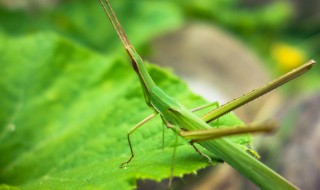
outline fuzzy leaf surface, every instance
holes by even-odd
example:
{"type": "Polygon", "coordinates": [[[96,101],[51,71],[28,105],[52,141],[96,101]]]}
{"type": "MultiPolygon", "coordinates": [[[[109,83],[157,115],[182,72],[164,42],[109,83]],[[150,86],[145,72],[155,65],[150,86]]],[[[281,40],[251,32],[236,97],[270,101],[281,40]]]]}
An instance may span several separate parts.
{"type": "MultiPolygon", "coordinates": [[[[144,118],[153,113],[145,104],[138,79],[130,66],[129,61],[98,54],[53,33],[40,33],[27,36],[13,38],[0,34],[0,77],[0,178],[1,188],[46,189],[116,189],[125,190],[134,188],[138,179],[150,179],[159,180],[170,177],[170,167],[175,138],[175,134],[169,130],[165,130],[165,149],[162,151],[162,124],[159,118],[154,119],[133,134],[132,139],[133,147],[136,155],[130,164],[124,169],[119,168],[120,163],[126,161],[130,155],[126,137],[127,131],[144,118]]],[[[148,65],[149,71],[158,85],[190,109],[206,103],[202,98],[192,93],[183,82],[169,72],[152,65],[148,65]]],[[[179,139],[174,168],[175,176],[181,176],[188,173],[194,173],[199,169],[207,166],[207,160],[197,154],[185,140],[179,139]]],[[[241,123],[233,114],[228,114],[213,125],[233,125],[241,123]]],[[[244,146],[250,141],[248,136],[231,138],[236,142],[244,146]]]]}

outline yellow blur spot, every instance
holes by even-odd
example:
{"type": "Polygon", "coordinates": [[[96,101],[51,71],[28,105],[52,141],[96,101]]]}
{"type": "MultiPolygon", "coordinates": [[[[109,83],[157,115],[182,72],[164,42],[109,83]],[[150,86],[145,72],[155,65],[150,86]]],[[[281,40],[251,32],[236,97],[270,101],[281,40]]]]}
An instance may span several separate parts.
{"type": "Polygon", "coordinates": [[[304,63],[305,59],[305,54],[302,50],[290,45],[282,43],[277,43],[279,44],[275,44],[272,48],[272,56],[278,64],[279,65],[279,69],[285,71],[290,70],[304,63]]]}

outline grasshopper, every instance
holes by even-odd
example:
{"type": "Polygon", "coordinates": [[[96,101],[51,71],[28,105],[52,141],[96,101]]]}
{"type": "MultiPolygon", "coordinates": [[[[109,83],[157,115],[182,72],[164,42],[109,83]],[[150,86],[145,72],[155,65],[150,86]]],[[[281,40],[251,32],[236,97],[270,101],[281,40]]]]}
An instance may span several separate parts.
{"type": "Polygon", "coordinates": [[[271,123],[259,124],[255,124],[233,128],[219,129],[213,128],[208,124],[229,112],[267,93],[276,88],[301,75],[311,69],[315,62],[312,60],[263,86],[252,91],[236,99],[214,109],[201,117],[196,116],[193,112],[214,105],[218,103],[213,103],[191,110],[186,108],[176,100],[165,93],[162,89],[157,86],[148,72],[144,64],[142,59],[130,42],[125,32],[117,18],[108,0],[103,1],[99,0],[108,18],[116,32],[125,49],[131,60],[131,64],[139,79],[146,103],[154,112],[154,113],[137,124],[128,132],[127,137],[131,153],[131,157],[120,165],[121,168],[130,163],[134,156],[130,135],[152,118],[159,114],[166,127],[174,131],[177,135],[190,140],[190,143],[198,153],[206,158],[211,162],[210,157],[202,153],[193,143],[197,143],[210,151],[220,159],[226,162],[248,178],[259,187],[263,189],[284,189],[288,190],[299,189],[271,169],[266,166],[244,150],[241,149],[229,140],[221,137],[245,133],[264,132],[272,131],[275,125],[271,123]]]}

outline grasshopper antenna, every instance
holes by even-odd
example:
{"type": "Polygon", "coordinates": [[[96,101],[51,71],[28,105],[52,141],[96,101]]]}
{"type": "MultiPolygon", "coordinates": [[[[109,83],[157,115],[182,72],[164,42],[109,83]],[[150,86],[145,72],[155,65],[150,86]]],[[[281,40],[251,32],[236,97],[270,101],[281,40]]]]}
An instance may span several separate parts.
{"type": "Polygon", "coordinates": [[[118,36],[121,41],[127,50],[128,47],[129,48],[133,48],[128,38],[116,16],[108,0],[105,0],[107,7],[105,5],[102,0],[99,0],[103,8],[105,13],[110,21],[113,27],[117,33],[118,36]],[[107,8],[108,6],[108,10],[107,8]],[[110,10],[110,14],[109,12],[110,10]]]}
{"type": "Polygon", "coordinates": [[[148,106],[154,110],[152,105],[150,102],[150,95],[151,89],[155,86],[154,82],[143,63],[142,59],[131,44],[123,28],[117,18],[108,0],[105,0],[106,3],[103,2],[103,0],[99,0],[103,8],[105,13],[110,21],[118,36],[125,48],[127,53],[130,57],[131,59],[131,63],[133,68],[138,75],[143,91],[148,106]]]}

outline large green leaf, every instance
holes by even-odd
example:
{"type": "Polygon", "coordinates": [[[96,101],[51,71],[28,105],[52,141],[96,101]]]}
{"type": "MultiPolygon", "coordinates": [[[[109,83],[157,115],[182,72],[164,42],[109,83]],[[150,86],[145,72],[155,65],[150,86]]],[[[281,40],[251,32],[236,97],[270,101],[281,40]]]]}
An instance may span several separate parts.
{"type": "MultiPolygon", "coordinates": [[[[174,135],[170,130],[166,130],[165,149],[162,149],[162,127],[161,120],[157,118],[145,125],[132,136],[133,144],[136,156],[130,164],[124,169],[119,168],[120,163],[127,160],[130,155],[125,132],[145,117],[152,113],[145,103],[138,79],[128,63],[117,58],[103,56],[71,42],[52,33],[40,33],[33,35],[16,38],[0,35],[0,77],[0,170],[0,183],[30,189],[132,189],[135,185],[136,179],[147,178],[157,180],[163,179],[170,176],[171,159],[175,140],[174,135]]],[[[157,84],[188,107],[197,107],[205,102],[202,98],[191,93],[185,84],[168,72],[153,66],[148,67],[157,84]]],[[[191,173],[207,165],[207,160],[197,154],[184,140],[180,139],[175,160],[175,176],[181,176],[187,173],[191,173]]],[[[229,114],[219,119],[219,124],[230,125],[241,123],[233,114],[229,114]]],[[[248,142],[248,138],[233,137],[235,141],[244,145],[248,142]]],[[[1,188],[12,188],[2,184],[1,188]]]]}

